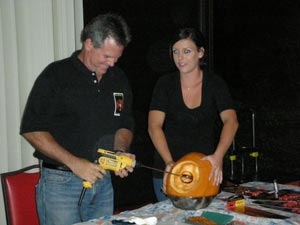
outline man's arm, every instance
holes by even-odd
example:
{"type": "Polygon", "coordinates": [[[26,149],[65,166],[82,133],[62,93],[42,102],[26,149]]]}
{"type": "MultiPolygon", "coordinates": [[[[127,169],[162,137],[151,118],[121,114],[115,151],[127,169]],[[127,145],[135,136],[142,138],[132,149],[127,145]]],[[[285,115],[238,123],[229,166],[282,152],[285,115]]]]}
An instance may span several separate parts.
{"type": "MultiPolygon", "coordinates": [[[[122,129],[117,130],[115,135],[114,144],[114,150],[118,150],[122,151],[133,160],[135,160],[135,155],[129,153],[125,153],[129,151],[129,150],[131,142],[132,142],[133,136],[132,132],[128,129],[124,128],[120,128],[122,129]]],[[[115,175],[122,177],[120,178],[126,177],[128,176],[128,172],[133,172],[133,167],[129,166],[126,167],[126,168],[119,171],[120,172],[115,172],[115,175]]]]}
{"type": "Polygon", "coordinates": [[[131,131],[125,128],[120,128],[122,129],[117,130],[115,134],[114,143],[114,150],[118,150],[126,152],[129,151],[130,145],[132,141],[133,137],[133,135],[131,131]]]}

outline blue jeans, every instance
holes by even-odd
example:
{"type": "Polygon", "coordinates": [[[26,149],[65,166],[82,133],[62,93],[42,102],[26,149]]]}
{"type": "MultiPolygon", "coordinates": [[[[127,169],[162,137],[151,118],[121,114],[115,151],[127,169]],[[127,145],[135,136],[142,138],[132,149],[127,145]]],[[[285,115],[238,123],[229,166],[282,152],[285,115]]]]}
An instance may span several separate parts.
{"type": "Polygon", "coordinates": [[[167,199],[168,199],[166,195],[162,192],[163,183],[163,179],[161,178],[153,178],[153,183],[154,191],[158,202],[159,201],[163,201],[167,199]]]}
{"type": "Polygon", "coordinates": [[[82,190],[82,179],[78,177],[71,172],[56,170],[54,169],[42,168],[40,181],[36,188],[36,192],[38,213],[40,221],[40,225],[69,225],[83,221],[89,221],[87,220],[98,218],[105,215],[111,215],[113,212],[113,189],[109,171],[103,180],[97,180],[92,189],[87,189],[80,207],[78,205],[79,198],[82,190]]]}

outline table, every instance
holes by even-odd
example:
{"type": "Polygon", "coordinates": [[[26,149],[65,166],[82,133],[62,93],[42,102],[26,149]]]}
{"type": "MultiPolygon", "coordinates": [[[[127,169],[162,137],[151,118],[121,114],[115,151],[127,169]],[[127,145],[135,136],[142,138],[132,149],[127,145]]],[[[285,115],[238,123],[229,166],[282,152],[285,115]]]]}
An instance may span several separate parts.
{"type": "MultiPolygon", "coordinates": [[[[151,217],[155,216],[158,220],[157,225],[188,225],[185,222],[186,218],[193,216],[200,216],[204,212],[215,212],[234,216],[234,221],[241,221],[248,225],[249,224],[270,225],[279,224],[281,225],[300,224],[300,216],[299,214],[284,212],[276,210],[264,208],[257,205],[255,205],[255,208],[257,208],[283,215],[289,216],[291,218],[283,220],[249,216],[242,214],[237,213],[226,210],[226,202],[222,201],[221,199],[232,195],[232,193],[224,192],[219,193],[216,197],[207,208],[196,210],[182,210],[174,207],[169,199],[165,201],[147,205],[138,209],[133,210],[129,211],[125,211],[117,215],[110,216],[106,216],[88,221],[89,222],[78,223],[75,225],[111,225],[111,220],[116,219],[120,219],[127,218],[133,216],[143,218],[151,217]]],[[[240,185],[243,186],[250,187],[254,187],[259,189],[273,190],[273,184],[264,182],[250,182],[240,185]]],[[[278,184],[278,189],[287,189],[296,191],[300,191],[300,187],[295,186],[278,184]]],[[[255,204],[247,203],[248,206],[254,207],[255,204]]]]}

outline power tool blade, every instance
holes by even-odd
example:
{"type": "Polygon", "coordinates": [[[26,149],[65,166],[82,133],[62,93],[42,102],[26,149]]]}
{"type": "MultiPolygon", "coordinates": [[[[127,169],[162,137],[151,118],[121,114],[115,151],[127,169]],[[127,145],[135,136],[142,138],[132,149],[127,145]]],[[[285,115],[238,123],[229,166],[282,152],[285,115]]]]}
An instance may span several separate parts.
{"type": "Polygon", "coordinates": [[[189,179],[193,179],[193,177],[189,175],[185,174],[178,174],[170,172],[169,172],[156,168],[144,165],[145,164],[140,164],[140,163],[136,165],[139,167],[141,167],[149,169],[155,171],[163,173],[167,173],[171,175],[182,177],[188,178],[189,179]]]}

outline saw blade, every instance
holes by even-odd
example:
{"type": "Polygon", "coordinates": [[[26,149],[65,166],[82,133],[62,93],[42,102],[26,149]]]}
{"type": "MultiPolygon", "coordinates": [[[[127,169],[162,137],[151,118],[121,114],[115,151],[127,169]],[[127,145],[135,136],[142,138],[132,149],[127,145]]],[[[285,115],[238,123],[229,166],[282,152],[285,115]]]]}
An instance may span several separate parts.
{"type": "Polygon", "coordinates": [[[146,168],[151,170],[163,173],[165,173],[176,176],[183,177],[189,179],[193,180],[192,179],[194,178],[190,175],[184,174],[178,174],[166,171],[156,168],[144,165],[144,164],[143,164],[140,163],[136,165],[139,167],[146,168]]]}

